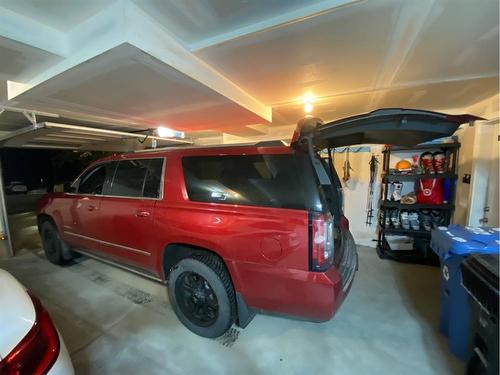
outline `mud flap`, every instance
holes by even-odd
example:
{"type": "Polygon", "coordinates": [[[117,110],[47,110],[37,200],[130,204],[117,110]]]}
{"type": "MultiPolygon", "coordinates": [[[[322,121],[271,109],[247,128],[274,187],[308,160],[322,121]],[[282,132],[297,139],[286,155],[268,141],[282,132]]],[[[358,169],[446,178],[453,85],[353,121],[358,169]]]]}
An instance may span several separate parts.
{"type": "Polygon", "coordinates": [[[240,293],[236,293],[237,311],[238,315],[237,324],[239,327],[244,328],[252,321],[256,314],[256,310],[249,308],[240,293]]]}

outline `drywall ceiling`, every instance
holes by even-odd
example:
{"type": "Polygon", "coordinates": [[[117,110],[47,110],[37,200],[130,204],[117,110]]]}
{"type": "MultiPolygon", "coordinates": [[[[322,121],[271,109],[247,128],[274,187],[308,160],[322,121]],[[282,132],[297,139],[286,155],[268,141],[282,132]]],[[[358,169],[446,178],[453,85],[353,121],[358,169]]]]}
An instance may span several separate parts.
{"type": "Polygon", "coordinates": [[[28,81],[61,60],[61,57],[46,51],[6,38],[0,36],[0,80],[10,80],[20,82],[28,81]]]}
{"type": "Polygon", "coordinates": [[[220,129],[231,126],[235,118],[248,124],[262,120],[253,113],[206,86],[154,58],[129,44],[122,44],[94,58],[90,62],[78,65],[61,73],[23,93],[14,99],[14,103],[18,102],[25,108],[44,108],[45,111],[64,114],[70,117],[72,113],[89,113],[96,119],[112,119],[135,123],[138,127],[147,128],[155,127],[159,125],[174,124],[176,129],[186,131],[213,129],[220,129]]]}
{"type": "Polygon", "coordinates": [[[53,113],[83,121],[97,121],[127,128],[147,128],[165,125],[185,131],[193,137],[218,141],[228,139],[264,139],[291,134],[295,123],[304,115],[304,95],[308,95],[313,105],[313,114],[327,121],[384,107],[409,107],[458,113],[470,109],[483,112],[474,114],[487,117],[498,116],[498,57],[499,49],[498,2],[494,0],[471,1],[467,0],[310,0],[196,0],[186,1],[164,0],[95,0],[83,2],[60,2],[53,0],[22,1],[0,0],[0,80],[8,81],[0,91],[0,104],[53,113]]]}
{"type": "Polygon", "coordinates": [[[113,0],[96,0],[74,1],[48,0],[0,0],[0,6],[3,11],[9,11],[33,21],[46,26],[63,32],[67,32],[98,13],[104,8],[113,2],[113,0]]]}

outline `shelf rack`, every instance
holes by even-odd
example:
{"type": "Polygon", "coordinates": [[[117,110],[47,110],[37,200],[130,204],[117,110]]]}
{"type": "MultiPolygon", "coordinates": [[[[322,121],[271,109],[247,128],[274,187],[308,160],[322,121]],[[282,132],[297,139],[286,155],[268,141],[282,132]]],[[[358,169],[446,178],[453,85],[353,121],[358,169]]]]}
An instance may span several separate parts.
{"type": "Polygon", "coordinates": [[[380,258],[385,258],[405,262],[437,265],[438,261],[429,246],[430,240],[430,231],[405,229],[401,228],[385,227],[385,218],[389,210],[395,209],[406,210],[438,209],[444,213],[445,222],[442,224],[449,226],[455,206],[454,204],[457,178],[457,166],[460,143],[441,143],[420,145],[413,147],[395,147],[387,146],[383,151],[383,163],[382,186],[380,198],[380,209],[377,242],[377,252],[380,258]],[[389,200],[388,194],[389,184],[395,181],[406,182],[416,182],[422,178],[438,178],[449,179],[453,181],[450,201],[441,205],[423,204],[405,204],[389,200]],[[448,171],[442,174],[394,173],[390,167],[392,154],[401,153],[421,153],[427,151],[443,151],[447,157],[448,171]],[[386,238],[391,236],[405,236],[413,238],[413,250],[393,250],[386,238]]]}

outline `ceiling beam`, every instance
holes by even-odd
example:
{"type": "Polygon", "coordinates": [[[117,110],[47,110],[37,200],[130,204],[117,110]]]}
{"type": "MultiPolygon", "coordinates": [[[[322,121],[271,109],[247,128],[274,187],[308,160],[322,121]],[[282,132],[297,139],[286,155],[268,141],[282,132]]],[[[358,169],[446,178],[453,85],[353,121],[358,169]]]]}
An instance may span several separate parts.
{"type": "Polygon", "coordinates": [[[136,5],[127,2],[125,23],[127,26],[127,41],[131,44],[157,59],[215,91],[267,121],[272,121],[272,109],[260,102],[202,60],[197,57],[177,41],[165,28],[136,5]]]}
{"type": "Polygon", "coordinates": [[[109,6],[72,30],[68,36],[70,54],[65,58],[29,81],[22,84],[11,82],[8,92],[8,97],[12,104],[16,105],[16,97],[36,86],[58,75],[124,43],[128,43],[175,69],[253,113],[268,122],[272,121],[272,109],[260,102],[202,60],[197,57],[182,45],[158,22],[133,3],[128,1],[119,1],[113,3],[109,6]]]}
{"type": "Polygon", "coordinates": [[[291,11],[248,25],[198,41],[189,45],[189,50],[193,52],[216,45],[228,42],[237,39],[245,37],[249,35],[269,30],[278,27],[282,27],[314,17],[337,10],[340,7],[351,4],[361,2],[367,0],[327,0],[313,4],[291,11]]]}
{"type": "Polygon", "coordinates": [[[74,28],[67,36],[68,44],[67,48],[68,54],[66,58],[50,67],[27,82],[20,84],[16,82],[11,83],[12,87],[8,87],[8,98],[11,100],[32,88],[46,81],[115,47],[126,42],[122,26],[123,10],[123,3],[119,2],[115,2],[83,23],[74,28]]]}
{"type": "Polygon", "coordinates": [[[67,56],[69,49],[68,41],[65,34],[44,24],[38,22],[22,15],[9,10],[0,6],[0,36],[31,46],[62,57],[67,56]]]}

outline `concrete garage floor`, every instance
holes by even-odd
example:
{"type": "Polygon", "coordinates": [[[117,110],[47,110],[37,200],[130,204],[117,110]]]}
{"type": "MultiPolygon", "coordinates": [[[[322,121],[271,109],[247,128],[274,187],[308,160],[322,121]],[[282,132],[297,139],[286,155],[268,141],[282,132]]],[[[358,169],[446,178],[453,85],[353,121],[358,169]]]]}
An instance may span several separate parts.
{"type": "Polygon", "coordinates": [[[378,259],[373,248],[359,247],[360,269],[350,294],[333,321],[318,324],[259,314],[245,330],[234,327],[227,336],[215,340],[203,339],[191,333],[179,323],[168,302],[165,286],[83,256],[70,266],[60,267],[50,264],[40,251],[26,251],[13,258],[0,261],[0,267],[9,271],[40,298],[51,314],[67,345],[73,361],[77,374],[166,374],[263,374],[276,373],[299,374],[313,373],[336,374],[463,374],[464,366],[448,353],[445,339],[437,331],[439,305],[438,296],[439,273],[437,268],[397,263],[378,259]]]}

